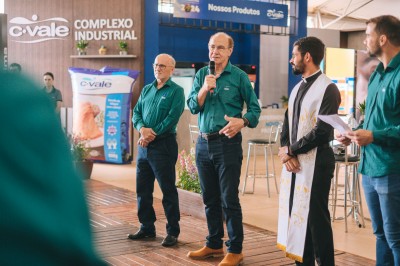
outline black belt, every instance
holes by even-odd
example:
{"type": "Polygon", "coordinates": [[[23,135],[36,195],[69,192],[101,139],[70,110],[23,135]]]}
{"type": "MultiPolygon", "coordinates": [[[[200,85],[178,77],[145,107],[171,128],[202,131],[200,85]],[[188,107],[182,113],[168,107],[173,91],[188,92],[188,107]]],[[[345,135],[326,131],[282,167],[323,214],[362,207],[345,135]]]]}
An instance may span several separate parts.
{"type": "Polygon", "coordinates": [[[220,135],[218,131],[217,132],[209,133],[204,133],[200,132],[200,136],[204,139],[210,141],[208,140],[213,140],[221,137],[224,135],[220,135]]]}
{"type": "Polygon", "coordinates": [[[177,134],[173,133],[163,133],[165,134],[157,135],[154,141],[158,141],[164,139],[168,137],[174,136],[177,134]]]}

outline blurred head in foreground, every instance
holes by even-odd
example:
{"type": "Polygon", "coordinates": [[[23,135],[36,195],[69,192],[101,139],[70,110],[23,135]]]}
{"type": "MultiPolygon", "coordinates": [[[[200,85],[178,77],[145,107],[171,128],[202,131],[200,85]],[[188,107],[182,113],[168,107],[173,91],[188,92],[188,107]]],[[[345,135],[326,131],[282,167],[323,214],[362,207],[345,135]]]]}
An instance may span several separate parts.
{"type": "Polygon", "coordinates": [[[0,265],[105,265],[94,251],[87,207],[84,196],[83,185],[79,175],[74,170],[67,140],[58,122],[52,105],[46,94],[35,84],[21,75],[13,73],[0,72],[0,110],[3,115],[0,118],[1,129],[0,134],[0,204],[1,208],[0,227],[1,242],[0,255],[0,265]]]}

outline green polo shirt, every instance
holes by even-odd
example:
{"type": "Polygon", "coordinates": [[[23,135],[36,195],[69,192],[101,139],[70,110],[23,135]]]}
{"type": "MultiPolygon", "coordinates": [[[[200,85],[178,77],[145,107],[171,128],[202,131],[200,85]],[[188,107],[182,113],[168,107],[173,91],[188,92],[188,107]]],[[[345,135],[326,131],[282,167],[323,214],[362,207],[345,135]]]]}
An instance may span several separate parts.
{"type": "Polygon", "coordinates": [[[202,107],[198,102],[198,94],[204,82],[205,77],[209,72],[209,68],[205,67],[199,70],[196,74],[192,89],[187,100],[187,104],[190,110],[194,114],[198,114],[198,123],[200,131],[206,133],[211,133],[221,130],[228,122],[224,119],[224,115],[238,118],[245,117],[249,122],[249,127],[253,128],[257,126],[261,110],[256,96],[247,74],[229,62],[217,80],[217,86],[213,93],[208,93],[202,107]],[[247,111],[242,117],[244,102],[247,106],[247,111]]]}
{"type": "Polygon", "coordinates": [[[400,174],[400,53],[398,53],[390,62],[385,70],[382,63],[379,64],[369,80],[368,93],[366,104],[365,119],[362,128],[373,132],[374,142],[361,148],[362,156],[359,168],[360,173],[370,176],[377,177],[392,174],[400,174]]]}
{"type": "Polygon", "coordinates": [[[57,103],[58,101],[62,102],[63,101],[61,91],[57,89],[53,86],[53,88],[51,92],[47,92],[46,89],[46,87],[43,87],[43,91],[45,91],[50,98],[55,109],[57,107],[57,103]]]}
{"type": "Polygon", "coordinates": [[[152,83],[145,86],[142,91],[138,101],[133,111],[134,114],[132,120],[134,127],[139,131],[141,127],[152,128],[154,132],[158,135],[166,133],[176,133],[176,127],[180,117],[184,110],[185,98],[183,88],[170,79],[169,79],[162,88],[157,89],[157,79],[152,83]]]}

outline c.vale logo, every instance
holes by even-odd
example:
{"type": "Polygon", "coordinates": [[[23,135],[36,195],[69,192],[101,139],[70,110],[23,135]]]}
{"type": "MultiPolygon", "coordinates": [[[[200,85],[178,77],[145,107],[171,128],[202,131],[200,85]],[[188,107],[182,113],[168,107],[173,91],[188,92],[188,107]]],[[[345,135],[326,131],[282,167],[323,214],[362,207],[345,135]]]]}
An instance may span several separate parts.
{"type": "Polygon", "coordinates": [[[65,24],[69,21],[60,17],[56,17],[42,20],[38,20],[38,17],[35,13],[32,17],[32,20],[22,17],[18,17],[12,18],[8,23],[12,25],[9,28],[9,36],[15,37],[10,40],[21,43],[36,43],[53,40],[64,40],[64,37],[69,36],[70,30],[65,24]]]}

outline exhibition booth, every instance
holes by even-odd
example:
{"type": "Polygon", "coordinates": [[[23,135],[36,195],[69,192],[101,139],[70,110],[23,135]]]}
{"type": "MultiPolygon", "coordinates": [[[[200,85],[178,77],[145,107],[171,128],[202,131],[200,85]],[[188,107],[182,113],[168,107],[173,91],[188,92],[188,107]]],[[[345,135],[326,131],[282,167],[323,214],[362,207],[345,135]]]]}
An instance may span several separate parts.
{"type": "MultiPolygon", "coordinates": [[[[67,134],[78,134],[87,140],[90,151],[90,159],[122,169],[135,163],[139,134],[132,126],[132,110],[138,99],[143,86],[155,80],[152,64],[157,54],[167,53],[173,56],[177,63],[172,80],[184,88],[186,99],[191,89],[196,72],[209,63],[207,44],[210,36],[219,31],[226,31],[235,41],[234,52],[229,60],[247,73],[257,96],[262,110],[258,125],[255,129],[243,128],[243,156],[247,156],[249,139],[266,139],[270,123],[282,123],[286,110],[279,98],[289,95],[293,87],[301,78],[292,75],[289,63],[293,42],[299,38],[307,35],[306,22],[306,5],[300,1],[280,1],[280,5],[272,2],[231,0],[236,9],[227,9],[220,4],[227,1],[207,0],[209,12],[200,12],[205,6],[182,5],[181,0],[169,1],[177,11],[173,13],[159,11],[159,0],[117,0],[113,1],[75,0],[68,1],[54,0],[5,0],[5,14],[0,16],[1,26],[1,51],[5,70],[12,63],[21,64],[24,73],[41,85],[43,73],[50,71],[54,74],[55,87],[61,91],[63,96],[63,107],[61,111],[62,125],[67,134]],[[266,18],[259,20],[254,18],[258,9],[265,10],[266,18]],[[294,2],[296,8],[288,9],[289,2],[294,2]]],[[[339,86],[342,102],[338,112],[345,121],[353,114],[359,120],[358,106],[365,101],[368,77],[377,65],[377,59],[372,60],[364,51],[334,44],[326,37],[326,56],[320,68],[339,86]]],[[[178,151],[189,151],[193,145],[189,125],[197,125],[197,115],[192,115],[186,106],[177,126],[178,151]]],[[[254,202],[250,200],[245,211],[257,215],[254,206],[261,205],[259,197],[254,202]]],[[[271,149],[276,155],[280,141],[271,149]]],[[[258,150],[254,154],[264,156],[264,150],[258,150]]],[[[277,201],[275,206],[266,206],[277,212],[277,201]]],[[[268,168],[269,162],[266,158],[264,166],[268,168]]],[[[320,38],[325,42],[323,34],[320,38]]]]}
{"type": "MultiPolygon", "coordinates": [[[[172,79],[185,88],[185,97],[189,93],[196,71],[208,63],[207,43],[210,36],[217,31],[227,31],[235,41],[234,51],[230,61],[247,72],[257,95],[261,106],[265,108],[262,115],[267,122],[270,113],[278,113],[283,118],[284,110],[270,110],[283,104],[278,99],[290,92],[292,84],[298,83],[298,77],[276,72],[282,66],[288,67],[289,56],[279,58],[279,62],[265,60],[274,55],[262,53],[260,47],[269,46],[269,39],[260,39],[261,35],[276,36],[282,40],[289,40],[289,47],[272,47],[266,50],[278,49],[283,54],[290,54],[290,43],[296,38],[301,37],[305,24],[305,17],[288,10],[286,3],[277,5],[269,3],[248,3],[246,7],[221,13],[217,2],[210,1],[212,8],[206,12],[199,12],[199,8],[204,11],[205,7],[181,9],[180,1],[175,1],[175,13],[159,12],[158,1],[120,0],[116,3],[105,2],[100,5],[95,1],[91,0],[65,2],[61,1],[36,1],[21,0],[17,1],[5,1],[5,11],[6,15],[2,15],[2,48],[5,66],[15,61],[22,66],[23,72],[28,74],[39,83],[43,73],[49,71],[55,74],[55,86],[62,91],[64,107],[62,121],[67,132],[72,133],[74,124],[67,110],[75,107],[74,83],[67,69],[72,68],[89,69],[93,74],[105,67],[117,69],[127,69],[138,73],[127,88],[129,100],[124,104],[123,115],[116,122],[109,118],[118,125],[116,138],[104,139],[107,134],[105,108],[101,109],[94,117],[95,123],[102,131],[99,137],[91,139],[92,147],[104,149],[101,153],[93,151],[94,155],[103,154],[108,142],[110,147],[114,147],[114,139],[118,139],[118,160],[114,161],[94,156],[93,158],[103,161],[124,163],[129,162],[134,158],[137,135],[128,119],[144,84],[152,82],[154,78],[151,65],[156,55],[161,52],[171,54],[177,60],[177,66],[172,79]],[[129,149],[130,156],[123,155],[120,143],[121,125],[128,123],[129,149]],[[267,16],[261,20],[249,11],[258,9],[267,10],[267,16]],[[263,78],[270,72],[274,73],[274,88],[263,78]],[[298,22],[296,31],[288,26],[287,17],[298,22]],[[120,41],[124,41],[125,46],[121,47],[120,41]],[[82,41],[86,44],[81,48],[82,41]]],[[[351,49],[342,49],[330,46],[328,41],[326,52],[326,59],[321,67],[325,72],[339,87],[343,99],[338,113],[345,116],[358,111],[357,107],[365,98],[365,71],[371,63],[365,60],[365,53],[351,49]],[[368,66],[361,66],[365,61],[368,66]]],[[[180,149],[188,149],[188,121],[196,123],[186,108],[178,127],[178,140],[180,149]]],[[[247,134],[251,138],[258,136],[259,127],[264,127],[266,123],[262,120],[256,130],[250,130],[247,134]]],[[[242,3],[233,1],[239,8],[242,3]]],[[[92,82],[93,88],[100,84],[92,82]]],[[[96,74],[90,78],[102,77],[96,74]]],[[[96,108],[100,105],[91,102],[96,108]]],[[[101,100],[101,106],[105,106],[101,100]]]]}
{"type": "MultiPolygon", "coordinates": [[[[208,62],[207,42],[210,36],[217,31],[228,31],[235,41],[234,51],[230,61],[247,72],[257,95],[260,90],[259,78],[260,50],[260,25],[269,25],[282,29],[280,34],[288,36],[289,32],[287,25],[288,9],[287,4],[233,1],[234,8],[229,12],[220,10],[222,5],[216,1],[211,1],[212,8],[206,12],[206,6],[198,6],[204,13],[194,8],[189,11],[180,11],[180,2],[176,1],[175,13],[158,13],[158,1],[120,0],[116,2],[105,2],[100,5],[97,1],[90,0],[78,1],[6,1],[2,34],[6,36],[3,47],[6,68],[8,64],[16,62],[22,66],[23,72],[41,84],[42,74],[48,71],[54,73],[55,85],[62,93],[64,107],[62,121],[67,132],[72,133],[75,126],[79,133],[90,137],[92,159],[115,163],[131,162],[135,154],[135,145],[138,135],[132,128],[129,117],[144,84],[152,82],[154,77],[151,65],[156,55],[161,52],[171,54],[178,63],[173,79],[184,87],[186,97],[191,88],[191,83],[196,70],[208,62]],[[138,73],[128,85],[121,115],[117,117],[110,115],[110,100],[106,100],[108,105],[102,99],[107,97],[101,86],[108,77],[103,73],[99,74],[104,67],[111,69],[127,69],[138,73]],[[85,102],[90,104],[92,127],[93,131],[99,130],[98,134],[88,134],[83,132],[71,116],[88,116],[81,111],[85,102]],[[121,126],[128,123],[129,151],[131,156],[126,157],[121,146],[121,126]],[[86,78],[91,81],[84,84],[90,88],[84,92],[83,86],[74,80],[83,78],[70,69],[87,69],[86,78]],[[88,91],[93,92],[92,96],[80,101],[77,95],[87,95],[88,91]],[[265,10],[267,17],[251,14],[258,10],[265,10]],[[127,43],[121,54],[121,41],[127,43]],[[118,155],[112,153],[109,148],[118,150],[118,155]],[[179,66],[190,64],[189,68],[179,66]],[[211,22],[218,19],[224,22],[211,22]]],[[[177,137],[180,149],[188,149],[187,140],[188,129],[185,117],[195,120],[186,110],[179,124],[177,137]]],[[[114,78],[117,71],[109,75],[114,78]]],[[[86,119],[81,117],[75,121],[86,119]]]]}

